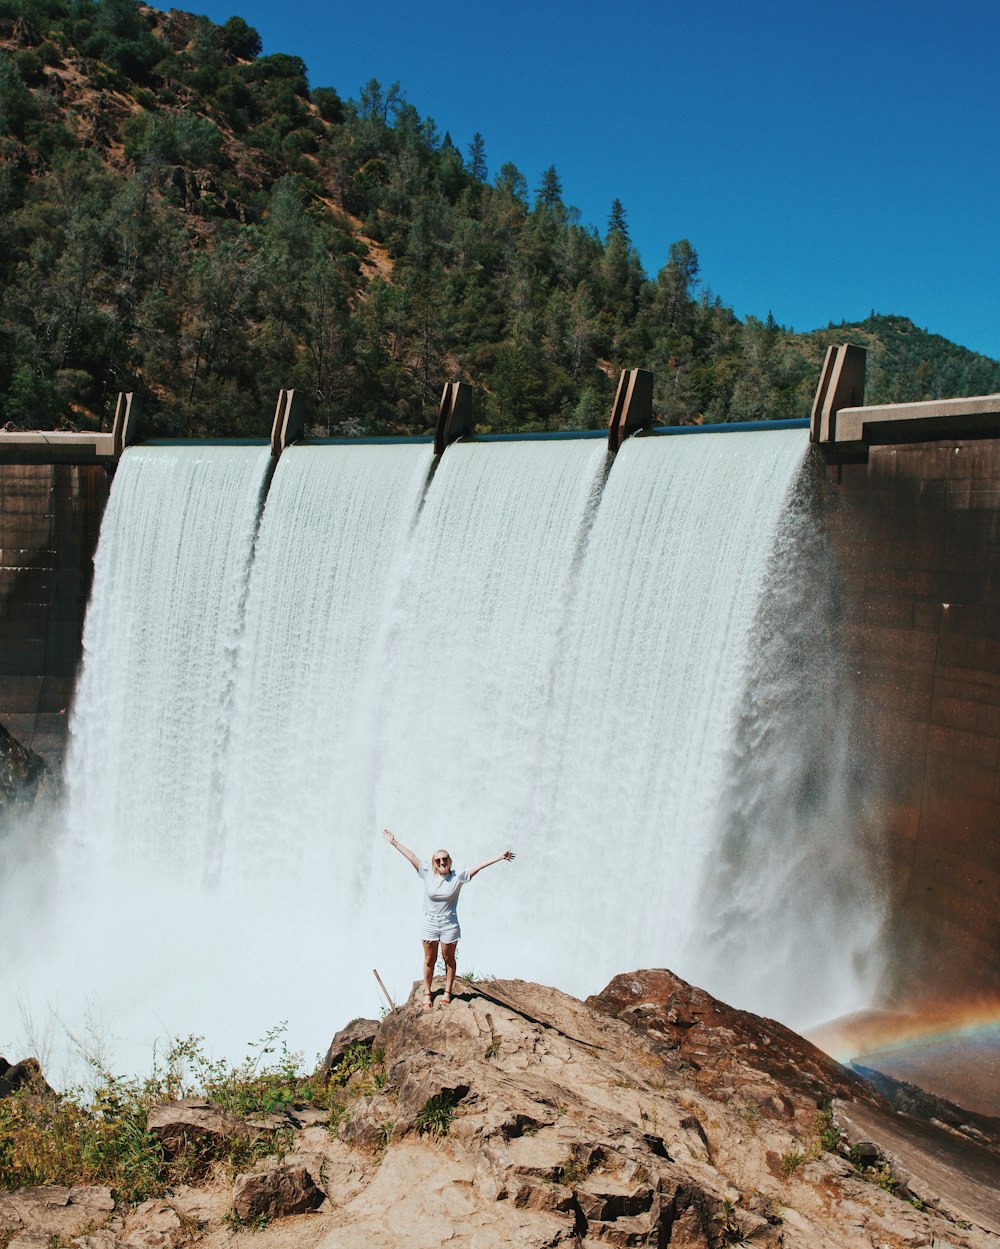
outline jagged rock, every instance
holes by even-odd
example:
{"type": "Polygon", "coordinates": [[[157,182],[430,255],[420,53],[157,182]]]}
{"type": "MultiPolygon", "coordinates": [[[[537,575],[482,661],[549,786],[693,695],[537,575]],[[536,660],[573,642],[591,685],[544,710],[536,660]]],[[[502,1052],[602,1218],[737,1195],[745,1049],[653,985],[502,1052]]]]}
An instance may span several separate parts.
{"type": "Polygon", "coordinates": [[[29,1093],[41,1096],[54,1096],[54,1092],[45,1080],[38,1059],[31,1057],[11,1065],[5,1058],[0,1057],[0,1098],[9,1096],[16,1092],[29,1093]]]}
{"type": "Polygon", "coordinates": [[[191,1147],[199,1157],[217,1156],[222,1153],[231,1140],[252,1136],[252,1129],[242,1120],[210,1101],[200,1098],[188,1098],[154,1107],[149,1114],[146,1130],[158,1140],[167,1157],[174,1157],[191,1147]]]}
{"type": "Polygon", "coordinates": [[[79,1235],[88,1229],[106,1222],[114,1208],[112,1190],[108,1187],[79,1185],[75,1186],[47,1186],[22,1189],[14,1192],[0,1193],[0,1227],[12,1228],[23,1234],[34,1236],[67,1238],[79,1235]]]}
{"type": "Polygon", "coordinates": [[[335,1034],[318,1072],[328,1079],[351,1048],[360,1045],[371,1047],[379,1027],[378,1021],[362,1018],[357,1018],[335,1034]]]}
{"type": "Polygon", "coordinates": [[[387,1117],[382,1118],[370,1112],[369,1099],[359,1104],[358,1111],[340,1130],[340,1137],[354,1149],[373,1155],[383,1149],[395,1133],[395,1122],[387,1117]]]}
{"type": "Polygon", "coordinates": [[[233,1195],[233,1210],[240,1219],[250,1221],[263,1216],[271,1220],[316,1209],[323,1203],[326,1194],[315,1183],[306,1167],[285,1164],[274,1167],[262,1173],[238,1176],[233,1195]]]}
{"type": "Polygon", "coordinates": [[[797,1109],[827,1104],[834,1097],[877,1101],[872,1086],[782,1024],[729,1006],[663,968],[616,976],[601,993],[586,999],[590,1007],[629,1023],[659,1045],[676,1052],[698,1075],[699,1085],[715,1093],[735,1097],[770,1116],[793,1118],[797,1109]]]}
{"type": "Polygon", "coordinates": [[[296,1127],[303,1128],[325,1124],[329,1122],[329,1111],[309,1106],[294,1106],[288,1108],[286,1112],[287,1119],[296,1127]]]}
{"type": "Polygon", "coordinates": [[[459,1070],[433,1067],[429,1070],[411,1067],[404,1064],[393,1073],[398,1082],[397,1123],[414,1124],[425,1107],[436,1099],[451,1107],[457,1106],[470,1092],[470,1080],[459,1070]]]}
{"type": "Polygon", "coordinates": [[[287,1112],[274,1112],[248,1117],[243,1120],[246,1126],[260,1132],[275,1132],[283,1129],[287,1129],[293,1121],[287,1112]]]}

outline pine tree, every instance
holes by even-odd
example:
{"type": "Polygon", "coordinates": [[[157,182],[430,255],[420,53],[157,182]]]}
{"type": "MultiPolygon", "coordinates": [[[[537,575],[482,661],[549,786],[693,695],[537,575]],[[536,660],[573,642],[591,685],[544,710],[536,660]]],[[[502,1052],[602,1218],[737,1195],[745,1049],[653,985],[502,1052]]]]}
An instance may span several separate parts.
{"type": "Polygon", "coordinates": [[[610,239],[613,234],[619,236],[627,242],[631,241],[624,207],[620,199],[615,198],[612,203],[609,216],[606,237],[610,239]]]}
{"type": "Polygon", "coordinates": [[[562,205],[562,185],[555,166],[551,164],[543,173],[539,187],[536,193],[536,206],[554,208],[562,205]]]}
{"type": "Polygon", "coordinates": [[[477,131],[474,135],[469,147],[467,168],[472,177],[484,182],[488,179],[488,170],[485,149],[485,142],[481,133],[477,131]]]}

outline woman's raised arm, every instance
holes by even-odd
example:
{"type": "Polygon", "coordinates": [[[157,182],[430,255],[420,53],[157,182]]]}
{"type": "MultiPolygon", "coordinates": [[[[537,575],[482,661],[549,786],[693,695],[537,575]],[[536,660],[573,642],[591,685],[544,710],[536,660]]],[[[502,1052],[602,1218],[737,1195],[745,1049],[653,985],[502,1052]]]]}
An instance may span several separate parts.
{"type": "Polygon", "coordinates": [[[411,864],[415,870],[419,872],[420,866],[420,860],[413,852],[399,842],[391,832],[387,828],[383,830],[383,835],[390,845],[397,849],[411,864]]]}
{"type": "Polygon", "coordinates": [[[469,876],[470,880],[480,871],[489,866],[503,860],[512,861],[516,856],[512,850],[508,849],[500,855],[483,862],[470,870],[469,876]]]}

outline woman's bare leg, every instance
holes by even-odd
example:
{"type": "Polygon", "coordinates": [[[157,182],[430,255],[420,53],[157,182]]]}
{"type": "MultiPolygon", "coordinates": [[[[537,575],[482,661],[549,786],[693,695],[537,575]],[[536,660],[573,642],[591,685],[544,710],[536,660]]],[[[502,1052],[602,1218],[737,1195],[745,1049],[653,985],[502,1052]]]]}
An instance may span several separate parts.
{"type": "Polygon", "coordinates": [[[441,949],[446,971],[445,990],[444,994],[445,1000],[450,1000],[456,972],[456,958],[457,942],[455,943],[442,943],[441,949]]]}
{"type": "Polygon", "coordinates": [[[423,940],[424,960],[424,975],[425,1005],[427,1005],[432,993],[432,982],[438,954],[438,941],[431,941],[423,940]]]}

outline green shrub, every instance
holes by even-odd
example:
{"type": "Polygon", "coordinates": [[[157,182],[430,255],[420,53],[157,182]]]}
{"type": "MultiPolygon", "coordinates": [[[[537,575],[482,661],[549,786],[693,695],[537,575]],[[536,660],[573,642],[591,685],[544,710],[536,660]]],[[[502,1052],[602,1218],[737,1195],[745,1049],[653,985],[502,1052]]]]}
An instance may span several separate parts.
{"type": "Polygon", "coordinates": [[[570,1155],[564,1162],[556,1167],[552,1177],[555,1182],[570,1187],[574,1186],[587,1176],[587,1169],[578,1159],[570,1155]]]}
{"type": "Polygon", "coordinates": [[[137,163],[147,159],[159,160],[167,164],[183,165],[193,168],[203,168],[217,163],[222,148],[222,135],[216,124],[207,119],[186,114],[156,115],[144,112],[126,121],[123,128],[126,158],[137,163]]]}
{"type": "Polygon", "coordinates": [[[16,53],[14,59],[18,72],[25,83],[31,86],[37,86],[44,80],[43,63],[39,55],[34,50],[23,50],[16,53]]]}
{"type": "Polygon", "coordinates": [[[241,17],[232,16],[222,25],[219,32],[222,46],[229,55],[244,60],[253,60],[261,53],[262,45],[260,34],[241,17]]]}
{"type": "Polygon", "coordinates": [[[341,1060],[337,1065],[330,1077],[330,1082],[338,1086],[343,1087],[354,1073],[361,1072],[368,1072],[380,1058],[375,1055],[371,1046],[358,1043],[349,1046],[341,1060]]]}
{"type": "Polygon", "coordinates": [[[224,1217],[223,1222],[232,1233],[243,1231],[262,1231],[270,1224],[270,1217],[264,1213],[244,1218],[231,1209],[224,1217]]]}

